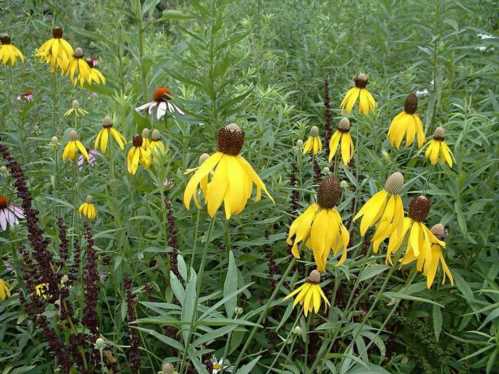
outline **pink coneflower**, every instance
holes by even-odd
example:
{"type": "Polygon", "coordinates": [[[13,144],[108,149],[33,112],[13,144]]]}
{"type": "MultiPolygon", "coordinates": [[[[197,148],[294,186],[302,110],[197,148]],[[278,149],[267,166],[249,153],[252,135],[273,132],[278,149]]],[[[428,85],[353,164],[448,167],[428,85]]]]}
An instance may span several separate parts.
{"type": "Polygon", "coordinates": [[[147,110],[150,115],[155,111],[157,120],[159,120],[164,117],[167,112],[172,113],[177,113],[181,115],[185,114],[179,107],[172,102],[172,94],[169,88],[163,87],[158,87],[154,92],[153,97],[153,101],[147,103],[134,109],[138,112],[141,112],[147,110]]]}
{"type": "Polygon", "coordinates": [[[5,231],[9,225],[13,226],[17,224],[19,220],[24,218],[24,214],[22,209],[10,203],[6,196],[0,195],[0,231],[5,231]]]}
{"type": "Polygon", "coordinates": [[[28,103],[32,101],[33,97],[32,90],[26,90],[26,91],[17,96],[17,100],[20,101],[28,102],[28,103]]]}
{"type": "MultiPolygon", "coordinates": [[[[88,161],[88,165],[92,167],[96,165],[97,157],[101,156],[101,155],[97,150],[93,149],[89,150],[87,150],[89,156],[88,161]]],[[[80,171],[83,170],[84,165],[86,160],[81,154],[78,159],[78,166],[80,171]]]]}

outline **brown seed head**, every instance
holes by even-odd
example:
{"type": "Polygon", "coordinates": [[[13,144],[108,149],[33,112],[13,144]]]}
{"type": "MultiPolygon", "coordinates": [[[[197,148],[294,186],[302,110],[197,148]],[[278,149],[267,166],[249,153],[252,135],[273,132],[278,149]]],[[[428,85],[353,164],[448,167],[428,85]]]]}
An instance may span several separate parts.
{"type": "Polygon", "coordinates": [[[341,196],[342,191],[340,186],[337,180],[334,176],[330,176],[323,179],[320,184],[318,190],[318,203],[321,208],[328,209],[332,208],[336,205],[339,200],[341,196]]]}
{"type": "Polygon", "coordinates": [[[311,271],[307,279],[307,281],[311,283],[318,284],[320,283],[320,278],[321,280],[320,272],[317,270],[315,269],[311,271]]]}
{"type": "Polygon", "coordinates": [[[412,93],[407,96],[407,97],[404,104],[404,111],[408,114],[414,114],[417,110],[417,96],[413,93],[412,93]]]}
{"type": "Polygon", "coordinates": [[[232,123],[225,126],[219,130],[218,135],[218,150],[222,153],[235,156],[239,154],[244,143],[244,132],[236,123],[232,123]]]}
{"type": "Polygon", "coordinates": [[[62,38],[63,34],[63,30],[62,27],[56,27],[52,29],[52,32],[53,38],[57,38],[58,39],[62,38]]]}
{"type": "Polygon", "coordinates": [[[155,141],[159,141],[161,139],[161,135],[159,131],[160,130],[154,129],[153,130],[151,136],[151,140],[155,141]]]}
{"type": "Polygon", "coordinates": [[[73,141],[77,140],[79,136],[78,137],[78,132],[75,130],[73,129],[68,132],[68,136],[71,141],[73,141]]]}
{"type": "Polygon", "coordinates": [[[368,82],[368,75],[364,73],[359,73],[354,79],[355,86],[358,88],[364,88],[367,86],[368,82]]]}
{"type": "Polygon", "coordinates": [[[199,165],[202,165],[204,162],[205,161],[210,157],[210,155],[206,153],[204,153],[200,155],[198,162],[199,165]]]}
{"type": "Polygon", "coordinates": [[[9,35],[5,33],[0,35],[0,40],[1,44],[6,45],[11,44],[11,39],[9,35]]]}
{"type": "Polygon", "coordinates": [[[426,218],[428,214],[431,207],[431,200],[423,195],[414,198],[410,200],[409,205],[409,211],[408,216],[415,221],[419,222],[423,222],[426,218]]]}
{"type": "Polygon", "coordinates": [[[431,228],[431,232],[440,240],[445,241],[445,240],[447,236],[447,230],[446,230],[444,225],[440,223],[435,225],[431,228]]]}
{"type": "Polygon", "coordinates": [[[132,142],[134,147],[141,147],[143,143],[143,139],[141,135],[137,134],[133,136],[132,142]]]}
{"type": "Polygon", "coordinates": [[[387,192],[393,195],[397,195],[400,194],[403,188],[404,182],[404,178],[401,172],[395,172],[388,177],[385,182],[384,189],[387,192]]]}
{"type": "Polygon", "coordinates": [[[437,127],[434,132],[433,137],[436,141],[437,140],[443,141],[445,138],[445,129],[442,127],[437,127]]]}
{"type": "Polygon", "coordinates": [[[102,127],[105,128],[110,128],[114,125],[113,124],[111,117],[107,116],[105,116],[102,121],[102,127]]]}
{"type": "Polygon", "coordinates": [[[79,47],[74,50],[74,58],[82,58],[84,55],[83,49],[79,47]]]}
{"type": "Polygon", "coordinates": [[[347,132],[350,130],[351,126],[350,120],[348,118],[344,117],[338,123],[337,127],[339,131],[343,132],[347,132]]]}

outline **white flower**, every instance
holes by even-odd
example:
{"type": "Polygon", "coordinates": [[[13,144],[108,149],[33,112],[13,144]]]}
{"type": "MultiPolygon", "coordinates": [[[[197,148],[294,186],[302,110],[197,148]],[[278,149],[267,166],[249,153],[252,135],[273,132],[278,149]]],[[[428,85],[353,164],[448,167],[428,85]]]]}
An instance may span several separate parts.
{"type": "Polygon", "coordinates": [[[13,226],[17,224],[19,220],[24,218],[24,213],[22,209],[18,207],[13,204],[9,204],[9,200],[4,196],[0,195],[0,231],[5,231],[9,226],[13,226]]]}
{"type": "Polygon", "coordinates": [[[224,372],[232,372],[232,370],[230,368],[229,370],[227,365],[224,366],[223,363],[224,360],[222,358],[219,362],[215,356],[211,359],[212,370],[211,373],[214,374],[216,374],[224,372]]]}
{"type": "Polygon", "coordinates": [[[493,39],[495,39],[495,36],[488,34],[484,33],[480,33],[476,35],[482,40],[493,39]]]}
{"type": "Polygon", "coordinates": [[[428,89],[424,88],[426,89],[418,90],[417,89],[415,93],[418,98],[420,97],[424,97],[429,95],[429,93],[428,89]]]}
{"type": "Polygon", "coordinates": [[[140,106],[135,109],[138,112],[146,111],[147,109],[148,114],[155,114],[156,119],[159,120],[164,117],[167,112],[172,113],[177,113],[181,115],[185,114],[179,107],[172,102],[172,97],[171,92],[168,88],[164,87],[160,87],[155,90],[152,101],[140,106]]]}

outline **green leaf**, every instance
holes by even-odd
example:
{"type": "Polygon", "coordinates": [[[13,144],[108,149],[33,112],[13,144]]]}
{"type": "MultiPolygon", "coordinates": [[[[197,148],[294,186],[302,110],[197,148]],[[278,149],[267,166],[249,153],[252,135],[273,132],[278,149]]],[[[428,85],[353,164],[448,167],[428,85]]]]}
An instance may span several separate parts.
{"type": "Polygon", "coordinates": [[[188,283],[186,289],[184,298],[182,306],[181,321],[182,319],[182,328],[181,328],[183,339],[186,344],[188,339],[190,329],[190,325],[186,325],[187,321],[189,324],[192,320],[194,315],[196,304],[195,306],[196,298],[196,278],[192,277],[188,283]]]}
{"type": "Polygon", "coordinates": [[[261,357],[262,356],[258,356],[249,363],[243,366],[239,369],[237,370],[236,374],[250,374],[257,363],[261,357]]]}
{"type": "Polygon", "coordinates": [[[177,262],[178,270],[184,281],[187,280],[187,267],[183,257],[181,254],[177,255],[177,262]]]}
{"type": "Polygon", "coordinates": [[[439,341],[440,334],[442,329],[443,319],[442,315],[441,308],[436,305],[433,305],[432,314],[434,331],[436,340],[439,341]]]}
{"type": "Polygon", "coordinates": [[[237,272],[237,268],[234,256],[232,249],[229,253],[229,260],[228,269],[224,285],[223,295],[226,300],[224,304],[227,317],[231,319],[234,314],[237,304],[237,289],[238,281],[237,272]],[[234,296],[229,298],[228,296],[234,294],[234,296]]]}
{"type": "Polygon", "coordinates": [[[176,276],[171,270],[170,273],[170,285],[175,296],[182,306],[185,296],[185,291],[183,286],[176,276]]]}
{"type": "Polygon", "coordinates": [[[369,279],[389,269],[389,266],[380,264],[373,264],[366,266],[362,271],[359,276],[359,281],[364,281],[369,279]]]}
{"type": "Polygon", "coordinates": [[[416,301],[433,304],[443,308],[444,306],[431,300],[402,293],[398,292],[385,292],[384,295],[389,298],[392,299],[402,299],[416,301]]]}
{"type": "Polygon", "coordinates": [[[382,367],[374,364],[365,364],[365,366],[357,364],[357,365],[352,368],[352,369],[346,372],[349,374],[390,374],[390,372],[386,370],[382,367]]]}
{"type": "Polygon", "coordinates": [[[154,337],[159,340],[163,343],[181,352],[184,350],[183,346],[176,340],[159,333],[157,331],[140,327],[133,326],[133,329],[134,328],[154,337]]]}

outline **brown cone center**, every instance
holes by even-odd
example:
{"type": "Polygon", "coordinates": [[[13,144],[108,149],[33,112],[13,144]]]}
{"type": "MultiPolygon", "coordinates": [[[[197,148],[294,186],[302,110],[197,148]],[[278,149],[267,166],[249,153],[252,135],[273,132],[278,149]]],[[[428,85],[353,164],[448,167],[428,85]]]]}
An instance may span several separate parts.
{"type": "Polygon", "coordinates": [[[236,156],[239,154],[244,143],[244,131],[236,125],[227,125],[219,130],[218,135],[218,150],[223,153],[229,155],[236,156]]]}
{"type": "Polygon", "coordinates": [[[404,111],[409,114],[414,114],[417,110],[417,105],[418,105],[417,101],[417,97],[416,95],[412,93],[413,94],[408,95],[405,101],[404,106],[404,111]]]}
{"type": "Polygon", "coordinates": [[[8,201],[7,197],[3,196],[0,196],[0,209],[3,209],[8,207],[8,205],[9,201],[8,201]]]}
{"type": "Polygon", "coordinates": [[[52,33],[53,37],[58,39],[62,38],[63,34],[63,29],[60,27],[55,27],[54,29],[53,27],[52,33]]]}
{"type": "Polygon", "coordinates": [[[328,209],[335,207],[341,196],[341,188],[337,180],[333,175],[322,180],[319,186],[318,191],[318,203],[321,208],[328,209]]]}
{"type": "Polygon", "coordinates": [[[143,140],[142,136],[137,134],[133,138],[133,146],[136,147],[141,147],[143,143],[143,140]]]}
{"type": "Polygon", "coordinates": [[[431,200],[425,196],[421,195],[417,197],[412,199],[409,203],[409,214],[408,212],[409,217],[415,221],[419,222],[423,222],[426,218],[428,214],[431,207],[431,200]]]}

